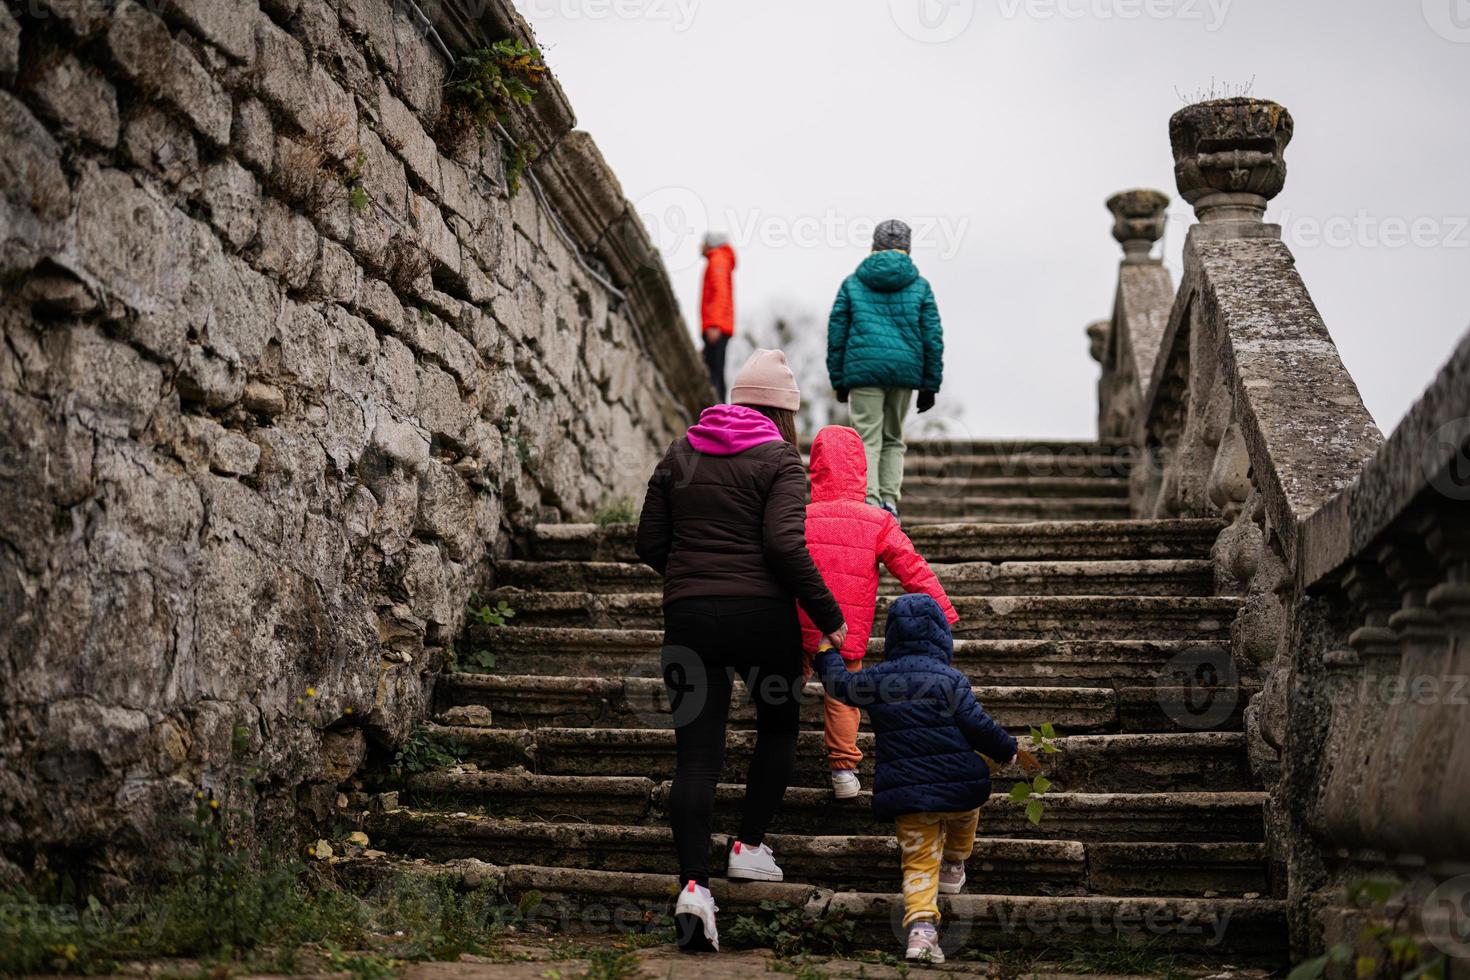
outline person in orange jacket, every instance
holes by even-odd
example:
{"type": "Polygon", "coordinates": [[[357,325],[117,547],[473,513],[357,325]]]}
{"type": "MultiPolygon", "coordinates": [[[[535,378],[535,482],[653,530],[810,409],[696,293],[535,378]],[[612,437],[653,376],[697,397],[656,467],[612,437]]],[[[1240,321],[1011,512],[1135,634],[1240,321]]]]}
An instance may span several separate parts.
{"type": "Polygon", "coordinates": [[[701,313],[702,331],[704,343],[703,356],[720,403],[724,403],[727,396],[725,373],[726,350],[734,331],[733,272],[736,265],[735,254],[727,236],[718,232],[709,232],[703,241],[703,253],[707,261],[702,294],[701,313]]]}

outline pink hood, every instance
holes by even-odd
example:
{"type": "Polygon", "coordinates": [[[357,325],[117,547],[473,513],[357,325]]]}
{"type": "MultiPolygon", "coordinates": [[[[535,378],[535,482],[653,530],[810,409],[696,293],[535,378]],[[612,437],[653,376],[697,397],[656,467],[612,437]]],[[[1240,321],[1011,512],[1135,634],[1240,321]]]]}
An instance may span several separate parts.
{"type": "Polygon", "coordinates": [[[707,408],[702,412],[699,422],[689,428],[687,435],[691,445],[698,452],[721,456],[733,456],[765,443],[781,440],[781,436],[774,422],[750,407],[724,404],[707,408]]]}
{"type": "Polygon", "coordinates": [[[810,454],[811,493],[813,502],[840,500],[865,501],[867,486],[867,464],[865,448],[860,435],[853,428],[832,425],[823,428],[816,436],[810,454]]]}

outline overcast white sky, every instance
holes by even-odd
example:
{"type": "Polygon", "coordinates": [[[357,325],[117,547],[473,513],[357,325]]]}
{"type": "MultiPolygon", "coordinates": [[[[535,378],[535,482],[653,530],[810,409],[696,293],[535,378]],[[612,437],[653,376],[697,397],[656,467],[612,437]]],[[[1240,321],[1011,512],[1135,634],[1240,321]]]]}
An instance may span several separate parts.
{"type": "MultiPolygon", "coordinates": [[[[1377,420],[1390,430],[1427,384],[1470,322],[1470,0],[518,0],[579,116],[642,211],[652,216],[687,319],[697,326],[700,236],[708,225],[733,233],[739,255],[736,314],[743,325],[779,306],[825,315],[839,283],[865,255],[872,221],[895,215],[930,230],[913,255],[937,292],[947,337],[944,400],[963,400],[966,425],[975,435],[1085,437],[1093,434],[1096,367],[1087,354],[1085,325],[1110,313],[1118,257],[1103,201],[1116,189],[1154,186],[1175,197],[1166,121],[1191,96],[1211,86],[1254,82],[1252,94],[1284,103],[1297,120],[1286,185],[1267,218],[1284,224],[1307,284],[1377,420]]],[[[1176,276],[1188,209],[1175,200],[1165,255],[1176,276]]]]}

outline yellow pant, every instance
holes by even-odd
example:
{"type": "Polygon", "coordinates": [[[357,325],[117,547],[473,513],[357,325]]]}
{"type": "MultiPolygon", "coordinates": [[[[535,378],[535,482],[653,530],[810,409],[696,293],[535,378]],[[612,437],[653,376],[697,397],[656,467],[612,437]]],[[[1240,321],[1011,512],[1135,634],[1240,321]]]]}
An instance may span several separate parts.
{"type": "Polygon", "coordinates": [[[908,927],[918,921],[927,920],[937,924],[940,918],[937,902],[941,859],[949,861],[967,861],[972,852],[978,825],[979,812],[978,808],[965,812],[907,814],[897,818],[897,834],[902,860],[902,887],[905,904],[904,927],[908,927]]]}

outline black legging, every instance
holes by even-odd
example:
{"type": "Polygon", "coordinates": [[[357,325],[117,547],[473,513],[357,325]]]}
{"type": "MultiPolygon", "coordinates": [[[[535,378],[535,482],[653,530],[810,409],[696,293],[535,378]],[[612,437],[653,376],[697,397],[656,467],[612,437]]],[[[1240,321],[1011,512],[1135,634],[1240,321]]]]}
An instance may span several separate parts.
{"type": "Polygon", "coordinates": [[[717,393],[719,403],[724,403],[727,397],[726,368],[726,358],[727,348],[730,341],[728,336],[722,335],[717,341],[711,343],[707,341],[703,349],[703,357],[713,385],[717,393]]]}
{"type": "Polygon", "coordinates": [[[794,602],[790,599],[721,597],[678,600],[665,607],[664,679],[668,688],[676,728],[677,766],[668,807],[679,860],[681,885],[691,880],[707,887],[715,791],[722,771],[733,678],[738,672],[757,708],[757,738],[749,770],[739,841],[758,847],[782,802],[794,768],[802,682],[801,635],[794,602]]]}

